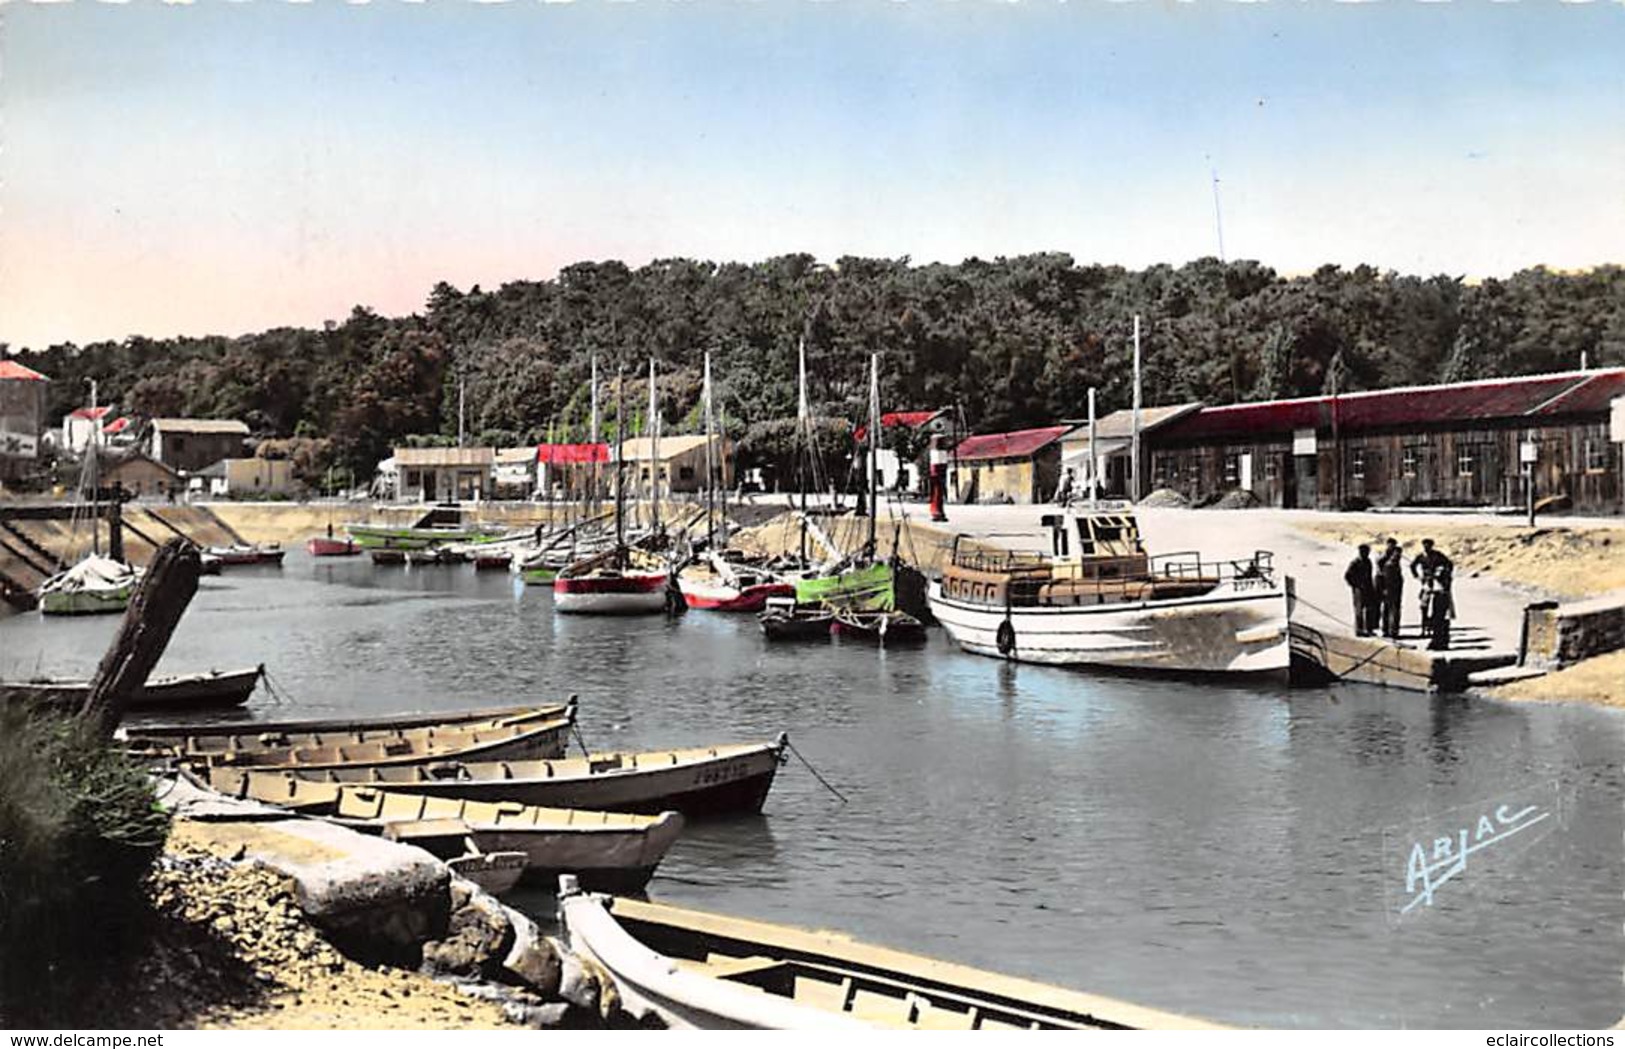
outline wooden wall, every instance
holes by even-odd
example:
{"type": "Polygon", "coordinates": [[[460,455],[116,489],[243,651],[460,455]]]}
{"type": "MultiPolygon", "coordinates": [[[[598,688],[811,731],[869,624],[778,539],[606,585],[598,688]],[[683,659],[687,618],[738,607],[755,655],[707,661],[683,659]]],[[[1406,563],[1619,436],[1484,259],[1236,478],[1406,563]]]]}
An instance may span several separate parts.
{"type": "Polygon", "coordinates": [[[1146,489],[1172,488],[1194,502],[1208,501],[1245,485],[1247,457],[1251,459],[1251,490],[1266,506],[1328,509],[1363,501],[1375,506],[1522,507],[1527,491],[1519,460],[1519,444],[1531,434],[1540,452],[1535,471],[1535,499],[1567,494],[1576,513],[1612,514],[1621,512],[1621,446],[1609,441],[1605,419],[1539,427],[1481,425],[1477,428],[1347,435],[1334,447],[1329,433],[1318,434],[1316,455],[1294,455],[1291,435],[1261,435],[1251,440],[1204,445],[1163,446],[1151,441],[1146,489]]]}

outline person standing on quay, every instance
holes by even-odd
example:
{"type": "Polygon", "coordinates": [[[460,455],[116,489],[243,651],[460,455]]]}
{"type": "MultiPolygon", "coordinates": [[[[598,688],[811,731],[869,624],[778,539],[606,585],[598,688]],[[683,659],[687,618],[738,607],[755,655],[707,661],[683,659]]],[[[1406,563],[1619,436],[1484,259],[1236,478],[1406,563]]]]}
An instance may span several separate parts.
{"type": "Polygon", "coordinates": [[[1423,631],[1429,638],[1429,649],[1448,650],[1450,641],[1450,622],[1454,615],[1452,591],[1453,563],[1443,552],[1436,549],[1431,538],[1422,540],[1423,552],[1412,561],[1410,568],[1412,575],[1418,577],[1422,583],[1423,617],[1423,631]]]}
{"type": "Polygon", "coordinates": [[[1369,636],[1372,632],[1372,612],[1375,605],[1376,594],[1369,544],[1359,544],[1357,555],[1347,567],[1344,578],[1351,590],[1353,610],[1353,620],[1357,636],[1369,636]]]}
{"type": "Polygon", "coordinates": [[[1381,615],[1381,631],[1383,636],[1389,639],[1398,639],[1401,620],[1401,608],[1404,585],[1404,560],[1402,548],[1391,536],[1387,541],[1385,549],[1377,564],[1377,586],[1381,615]]]}

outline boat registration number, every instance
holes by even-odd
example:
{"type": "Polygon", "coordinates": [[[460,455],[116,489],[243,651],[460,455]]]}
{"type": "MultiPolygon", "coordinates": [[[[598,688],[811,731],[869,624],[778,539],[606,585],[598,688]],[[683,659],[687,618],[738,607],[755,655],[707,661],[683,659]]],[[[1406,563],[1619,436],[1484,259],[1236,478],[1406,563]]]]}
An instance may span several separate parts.
{"type": "Polygon", "coordinates": [[[740,759],[700,770],[696,775],[696,784],[702,786],[723,783],[742,778],[747,775],[749,766],[747,761],[740,759]]]}

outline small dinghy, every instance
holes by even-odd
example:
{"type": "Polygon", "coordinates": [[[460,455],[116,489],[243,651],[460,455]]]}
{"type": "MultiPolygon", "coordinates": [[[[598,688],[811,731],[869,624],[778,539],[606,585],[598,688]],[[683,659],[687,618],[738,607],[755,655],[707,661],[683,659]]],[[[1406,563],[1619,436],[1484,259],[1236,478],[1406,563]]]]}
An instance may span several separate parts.
{"type": "Polygon", "coordinates": [[[758,621],[765,636],[771,641],[823,640],[828,639],[836,614],[823,606],[799,606],[793,598],[774,597],[767,600],[765,610],[758,615],[758,621]]]}
{"type": "MultiPolygon", "coordinates": [[[[201,709],[240,706],[250,697],[264,672],[264,665],[233,671],[219,671],[152,677],[128,700],[127,711],[133,713],[163,709],[201,709]]],[[[42,703],[65,707],[77,707],[88,695],[91,683],[87,680],[51,679],[39,681],[0,682],[0,702],[19,702],[42,703]]]]}
{"type": "Polygon", "coordinates": [[[569,949],[596,962],[613,977],[624,1008],[635,1017],[656,1019],[672,1029],[799,1030],[872,1027],[919,1030],[1205,1029],[1213,1024],[1104,997],[857,942],[843,935],[723,916],[650,902],[587,893],[575,878],[560,878],[559,918],[569,949]]]}
{"type": "Polygon", "coordinates": [[[330,537],[313,537],[306,542],[307,552],[313,557],[342,557],[359,555],[362,551],[360,546],[352,539],[348,538],[341,539],[330,537]]]}
{"type": "Polygon", "coordinates": [[[526,805],[650,813],[672,810],[691,818],[760,812],[779,767],[787,758],[788,737],[783,734],[774,742],[634,753],[604,753],[550,760],[481,762],[438,762],[430,765],[358,766],[320,770],[252,771],[220,767],[209,770],[209,785],[225,793],[261,798],[289,791],[280,781],[285,779],[376,786],[395,792],[484,801],[516,801],[526,805]]]}
{"type": "Polygon", "coordinates": [[[42,614],[63,615],[118,613],[125,610],[142,575],[141,570],[119,561],[93,553],[40,585],[38,593],[39,607],[42,614]]]}
{"type": "Polygon", "coordinates": [[[843,609],[835,613],[832,631],[838,636],[884,645],[915,644],[924,643],[927,639],[926,628],[920,620],[900,610],[878,611],[864,611],[853,609],[843,609]]]}
{"type": "Polygon", "coordinates": [[[203,553],[219,559],[221,564],[227,567],[250,565],[272,564],[281,565],[286,552],[277,544],[234,544],[230,546],[218,546],[210,547],[203,553]]]}

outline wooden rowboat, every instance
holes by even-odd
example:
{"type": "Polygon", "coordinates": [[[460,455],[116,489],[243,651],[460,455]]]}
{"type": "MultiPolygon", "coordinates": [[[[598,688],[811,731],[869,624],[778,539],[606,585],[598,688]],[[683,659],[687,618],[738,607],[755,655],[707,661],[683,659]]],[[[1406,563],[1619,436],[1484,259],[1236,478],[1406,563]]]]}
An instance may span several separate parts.
{"type": "Polygon", "coordinates": [[[458,710],[405,712],[380,716],[352,718],[267,720],[240,723],[235,732],[209,734],[214,727],[203,728],[191,722],[145,724],[125,732],[131,739],[160,740],[192,737],[198,746],[211,746],[215,749],[239,749],[247,744],[238,741],[267,734],[279,734],[290,739],[315,733],[361,734],[361,739],[378,738],[375,734],[390,735],[401,729],[449,727],[473,723],[534,717],[547,718],[563,717],[578,698],[572,694],[564,704],[489,707],[458,710]]]}
{"type": "Polygon", "coordinates": [[[675,812],[646,815],[526,806],[515,802],[478,802],[403,794],[374,788],[286,779],[255,778],[247,782],[260,788],[242,796],[308,815],[329,817],[345,825],[421,845],[455,859],[474,854],[522,853],[526,858],[523,880],[541,880],[552,886],[563,872],[575,873],[584,883],[612,892],[640,892],[682,830],[683,817],[675,812]]]}
{"type": "Polygon", "coordinates": [[[200,767],[329,769],[356,765],[395,766],[453,761],[509,760],[563,756],[576,711],[571,704],[562,718],[535,716],[445,727],[402,729],[392,734],[377,734],[357,740],[329,735],[287,743],[273,737],[269,745],[259,744],[245,748],[215,749],[206,744],[199,749],[191,739],[172,740],[155,748],[138,742],[132,749],[152,757],[169,759],[200,767]]]}
{"type": "MultiPolygon", "coordinates": [[[[184,709],[240,706],[250,697],[264,671],[263,665],[232,671],[213,671],[151,678],[128,702],[128,710],[133,713],[162,709],[184,709]]],[[[38,681],[0,682],[0,703],[13,702],[45,703],[60,706],[74,706],[82,702],[89,693],[90,682],[85,680],[47,679],[38,681]]]]}
{"type": "Polygon", "coordinates": [[[318,770],[252,771],[219,767],[209,771],[209,786],[224,793],[263,800],[293,794],[294,788],[277,781],[291,779],[337,784],[366,784],[396,792],[481,801],[513,801],[528,805],[646,813],[675,810],[690,818],[759,812],[789,745],[783,733],[775,742],[636,753],[607,753],[553,760],[484,762],[450,762],[397,766],[361,766],[318,770]]]}
{"type": "Polygon", "coordinates": [[[927,641],[926,628],[921,621],[908,613],[896,610],[866,611],[851,609],[836,610],[831,631],[838,636],[883,645],[918,644],[927,641]]]}
{"type": "Polygon", "coordinates": [[[811,931],[634,900],[592,895],[569,877],[560,879],[559,916],[568,945],[576,953],[594,960],[614,977],[624,1008],[639,1018],[654,1016],[673,1029],[810,1029],[871,1027],[929,1030],[1096,1029],[1182,1029],[1211,1027],[1202,1021],[1106,998],[861,943],[836,933],[811,931]]]}
{"type": "Polygon", "coordinates": [[[830,609],[819,606],[798,606],[793,599],[771,598],[766,601],[766,610],[759,614],[758,620],[764,634],[769,640],[782,641],[805,640],[825,640],[829,637],[834,621],[835,613],[830,609]]]}

